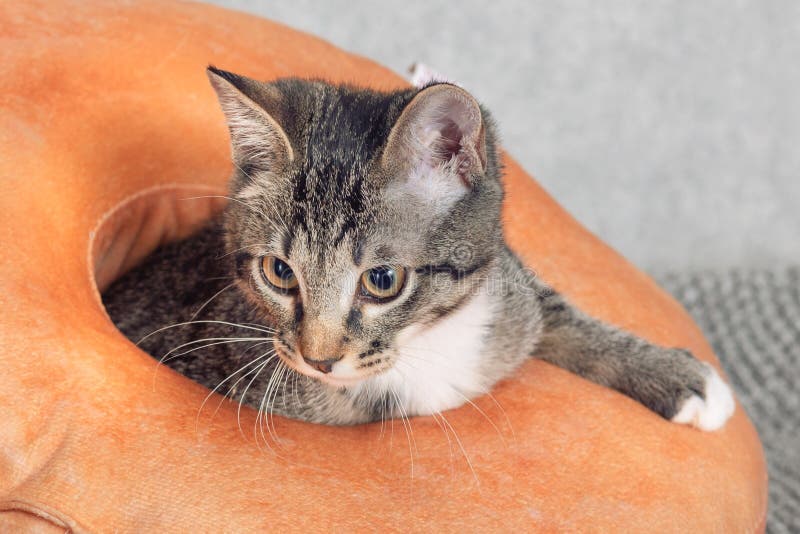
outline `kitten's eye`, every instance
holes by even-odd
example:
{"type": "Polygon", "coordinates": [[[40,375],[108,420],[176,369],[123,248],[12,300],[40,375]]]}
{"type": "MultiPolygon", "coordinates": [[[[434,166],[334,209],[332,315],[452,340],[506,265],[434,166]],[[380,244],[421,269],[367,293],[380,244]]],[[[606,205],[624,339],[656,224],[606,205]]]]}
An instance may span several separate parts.
{"type": "Polygon", "coordinates": [[[370,296],[380,299],[387,299],[398,295],[402,288],[405,280],[405,269],[388,266],[378,266],[364,272],[361,276],[362,289],[370,296]]]}
{"type": "Polygon", "coordinates": [[[290,291],[298,287],[299,283],[293,271],[286,262],[273,256],[266,256],[262,258],[262,271],[267,281],[276,288],[282,291],[290,291]]]}

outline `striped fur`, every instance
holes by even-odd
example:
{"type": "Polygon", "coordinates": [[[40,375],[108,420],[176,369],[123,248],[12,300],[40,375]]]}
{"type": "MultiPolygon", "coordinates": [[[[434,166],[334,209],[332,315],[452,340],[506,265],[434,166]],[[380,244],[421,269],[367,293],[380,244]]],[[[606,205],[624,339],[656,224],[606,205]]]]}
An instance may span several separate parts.
{"type": "Polygon", "coordinates": [[[235,384],[227,394],[256,407],[295,418],[331,424],[349,424],[405,415],[436,413],[488,391],[498,381],[509,376],[528,357],[538,357],[636,399],[664,417],[710,430],[719,427],[730,415],[732,401],[727,386],[685,350],[659,348],[583,314],[524,268],[504,242],[500,217],[503,192],[494,125],[487,112],[462,88],[444,83],[386,93],[317,81],[285,79],[266,84],[210,67],[209,74],[229,123],[235,169],[231,181],[232,201],[221,216],[188,240],[165,247],[117,282],[103,295],[110,315],[125,334],[135,341],[162,327],[187,322],[145,338],[140,346],[159,358],[180,345],[199,349],[168,360],[167,364],[210,388],[235,384]],[[383,265],[399,266],[407,273],[401,293],[391,300],[377,301],[364,294],[359,281],[364,270],[383,265]],[[277,256],[290,265],[300,283],[296,292],[277,291],[267,283],[261,269],[264,256],[277,256]],[[310,362],[332,362],[325,373],[310,362]]]}

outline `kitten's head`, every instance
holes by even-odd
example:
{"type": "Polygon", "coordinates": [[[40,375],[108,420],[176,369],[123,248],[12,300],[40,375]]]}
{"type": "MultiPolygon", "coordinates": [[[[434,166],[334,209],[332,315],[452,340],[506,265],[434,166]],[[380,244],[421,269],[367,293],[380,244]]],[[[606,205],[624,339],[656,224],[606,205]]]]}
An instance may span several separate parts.
{"type": "Polygon", "coordinates": [[[439,84],[387,93],[298,79],[282,79],[268,84],[212,68],[207,73],[218,95],[230,129],[235,170],[231,184],[232,201],[226,211],[227,251],[233,259],[240,289],[279,331],[276,351],[293,369],[335,386],[346,386],[399,365],[414,365],[413,361],[403,362],[403,348],[409,333],[431,325],[469,300],[503,245],[500,220],[502,190],[492,125],[473,97],[455,85],[439,84]]]}

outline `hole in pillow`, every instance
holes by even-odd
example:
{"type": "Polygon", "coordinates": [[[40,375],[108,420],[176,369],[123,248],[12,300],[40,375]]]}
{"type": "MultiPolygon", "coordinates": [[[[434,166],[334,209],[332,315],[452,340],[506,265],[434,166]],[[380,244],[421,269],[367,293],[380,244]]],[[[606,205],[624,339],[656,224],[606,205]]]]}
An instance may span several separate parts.
{"type": "Polygon", "coordinates": [[[232,330],[227,322],[223,324],[213,310],[204,310],[221,292],[217,286],[232,286],[223,243],[215,219],[227,202],[226,191],[203,186],[162,186],[143,191],[123,201],[102,218],[90,251],[94,267],[95,284],[107,315],[121,333],[142,350],[169,368],[206,387],[212,389],[240,365],[237,359],[209,349],[224,339],[232,343],[242,337],[250,338],[260,334],[257,345],[264,345],[265,328],[255,329],[247,326],[232,330]],[[211,337],[217,343],[205,343],[211,337]]]}
{"type": "MultiPolygon", "coordinates": [[[[152,332],[151,327],[144,333],[130,329],[133,318],[144,319],[158,301],[170,302],[169,287],[157,286],[157,277],[147,279],[135,289],[135,294],[126,293],[123,298],[107,299],[109,289],[117,282],[124,282],[126,275],[136,276],[135,268],[159,256],[152,254],[162,247],[169,248],[170,244],[188,238],[205,226],[226,205],[225,191],[204,185],[170,185],[147,189],[125,199],[105,214],[96,227],[89,253],[92,261],[97,297],[106,313],[120,332],[132,342],[138,344],[145,335],[152,332]]],[[[141,349],[158,359],[162,357],[146,346],[139,345],[141,349]]],[[[182,269],[177,268],[170,273],[175,277],[183,277],[182,269]]]]}
{"type": "Polygon", "coordinates": [[[216,187],[201,185],[168,185],[144,190],[124,200],[107,213],[100,221],[95,229],[90,251],[96,288],[102,293],[112,283],[141,262],[160,246],[188,237],[224,207],[226,191],[216,187]]]}

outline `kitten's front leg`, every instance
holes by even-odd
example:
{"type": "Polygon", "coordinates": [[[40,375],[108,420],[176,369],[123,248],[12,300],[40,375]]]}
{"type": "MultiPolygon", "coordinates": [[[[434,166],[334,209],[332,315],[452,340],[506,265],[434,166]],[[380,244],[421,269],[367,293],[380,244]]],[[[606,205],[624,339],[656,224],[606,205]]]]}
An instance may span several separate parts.
{"type": "Polygon", "coordinates": [[[554,364],[599,384],[615,389],[640,402],[663,417],[677,423],[689,424],[704,430],[715,430],[723,426],[734,411],[734,400],[730,389],[712,366],[698,360],[687,350],[665,348],[651,344],[633,335],[607,325],[579,311],[557,293],[547,292],[540,298],[544,323],[541,340],[532,356],[554,364]]]}

